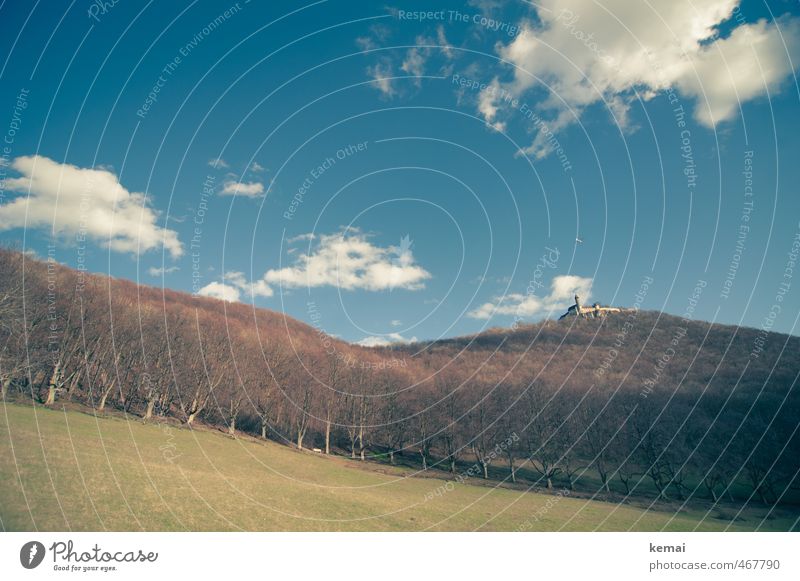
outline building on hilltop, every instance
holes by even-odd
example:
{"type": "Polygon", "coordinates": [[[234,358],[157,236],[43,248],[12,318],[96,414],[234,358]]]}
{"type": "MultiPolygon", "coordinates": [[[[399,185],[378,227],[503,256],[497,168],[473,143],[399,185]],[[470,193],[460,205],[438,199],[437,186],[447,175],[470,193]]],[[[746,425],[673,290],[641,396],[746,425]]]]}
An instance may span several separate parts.
{"type": "Polygon", "coordinates": [[[619,307],[603,306],[598,303],[594,303],[591,307],[581,306],[580,297],[576,293],[575,298],[575,304],[569,307],[566,313],[561,316],[559,320],[572,316],[576,316],[586,318],[601,318],[606,316],[611,313],[618,313],[628,310],[619,307]]]}

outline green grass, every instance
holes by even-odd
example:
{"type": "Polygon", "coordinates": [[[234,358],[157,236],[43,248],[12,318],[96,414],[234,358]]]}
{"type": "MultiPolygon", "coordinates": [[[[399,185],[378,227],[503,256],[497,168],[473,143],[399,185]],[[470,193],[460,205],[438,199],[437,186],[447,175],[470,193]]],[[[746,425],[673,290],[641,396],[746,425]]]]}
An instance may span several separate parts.
{"type": "MultiPolygon", "coordinates": [[[[409,477],[410,472],[373,464],[363,465],[345,458],[328,458],[245,437],[233,438],[207,429],[189,430],[166,424],[144,424],[136,418],[96,417],[87,413],[0,403],[0,523],[5,530],[322,530],[326,531],[507,530],[594,530],[602,521],[601,530],[693,530],[722,530],[730,524],[716,510],[706,519],[701,506],[674,515],[669,510],[647,511],[633,504],[622,505],[540,493],[464,484],[438,495],[433,493],[448,482],[435,478],[409,477]]],[[[766,509],[748,508],[729,530],[788,530],[797,516],[777,510],[765,521],[766,509]]],[[[724,512],[733,515],[737,510],[725,507],[724,512]]]]}

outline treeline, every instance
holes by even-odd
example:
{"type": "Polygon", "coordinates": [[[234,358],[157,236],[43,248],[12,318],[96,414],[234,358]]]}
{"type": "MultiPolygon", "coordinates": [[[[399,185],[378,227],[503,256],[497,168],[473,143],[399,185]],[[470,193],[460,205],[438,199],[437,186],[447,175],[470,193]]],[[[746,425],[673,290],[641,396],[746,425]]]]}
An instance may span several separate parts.
{"type": "Polygon", "coordinates": [[[150,420],[167,417],[191,426],[200,422],[233,433],[239,431],[301,448],[452,472],[453,476],[501,479],[546,487],[561,486],[605,493],[648,495],[663,499],[701,498],[797,503],[800,404],[795,383],[800,366],[798,338],[771,334],[754,357],[751,350],[758,332],[685,321],[656,313],[637,313],[600,320],[548,322],[512,331],[491,331],[477,336],[392,349],[366,349],[347,344],[281,314],[82,273],[0,249],[0,382],[3,399],[30,398],[49,407],[73,401],[101,412],[115,410],[150,420]]]}

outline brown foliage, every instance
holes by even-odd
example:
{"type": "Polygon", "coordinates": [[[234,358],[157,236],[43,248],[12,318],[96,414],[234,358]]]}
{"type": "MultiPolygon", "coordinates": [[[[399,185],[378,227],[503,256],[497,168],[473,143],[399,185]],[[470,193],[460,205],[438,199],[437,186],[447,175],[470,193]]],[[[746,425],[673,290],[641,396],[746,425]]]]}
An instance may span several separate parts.
{"type": "Polygon", "coordinates": [[[656,312],[625,313],[597,320],[570,319],[415,345],[370,350],[336,340],[284,314],[73,271],[53,263],[38,262],[11,250],[0,250],[0,381],[4,397],[28,397],[48,406],[67,399],[103,411],[115,408],[148,419],[169,416],[193,426],[199,421],[235,434],[237,429],[305,448],[320,447],[328,454],[338,450],[355,458],[384,457],[428,469],[436,467],[469,477],[525,479],[551,487],[557,479],[570,487],[583,484],[604,492],[650,494],[668,500],[700,495],[715,500],[741,493],[743,485],[762,502],[795,500],[800,442],[796,429],[800,406],[794,385],[800,368],[800,338],[686,320],[656,312]]]}

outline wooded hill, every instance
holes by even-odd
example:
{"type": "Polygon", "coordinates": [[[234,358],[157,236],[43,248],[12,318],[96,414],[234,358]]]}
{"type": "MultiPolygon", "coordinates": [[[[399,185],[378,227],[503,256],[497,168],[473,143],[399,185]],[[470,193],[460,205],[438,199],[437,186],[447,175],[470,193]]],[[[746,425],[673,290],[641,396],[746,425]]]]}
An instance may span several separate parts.
{"type": "Polygon", "coordinates": [[[428,343],[371,349],[348,344],[283,314],[80,272],[0,249],[0,382],[4,399],[29,399],[52,407],[70,401],[104,413],[126,413],[151,421],[163,418],[193,426],[201,423],[234,433],[241,431],[298,447],[377,461],[402,462],[426,470],[448,470],[457,478],[494,478],[546,487],[562,486],[607,494],[631,494],[656,498],[796,504],[798,495],[800,338],[683,319],[661,313],[634,311],[597,319],[571,318],[428,343]]]}

